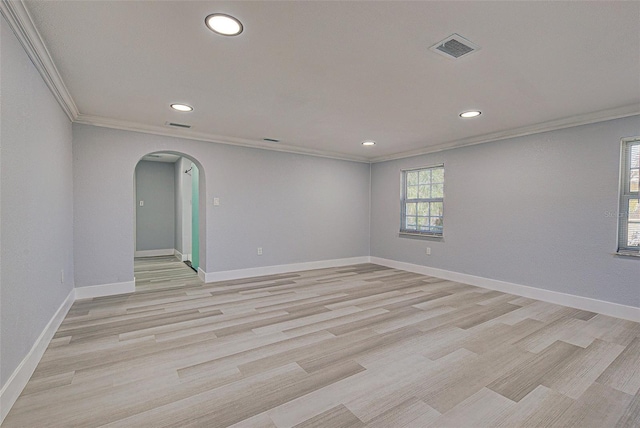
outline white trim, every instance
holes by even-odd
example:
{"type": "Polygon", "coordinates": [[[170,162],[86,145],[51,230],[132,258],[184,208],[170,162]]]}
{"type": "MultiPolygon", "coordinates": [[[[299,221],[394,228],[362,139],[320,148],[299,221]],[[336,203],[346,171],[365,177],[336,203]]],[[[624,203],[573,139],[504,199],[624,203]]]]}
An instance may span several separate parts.
{"type": "Polygon", "coordinates": [[[158,249],[154,250],[147,250],[135,251],[135,257],[144,257],[165,256],[170,256],[174,255],[176,250],[172,249],[158,249]]]}
{"type": "Polygon", "coordinates": [[[371,257],[371,263],[393,268],[454,281],[525,297],[584,310],[633,321],[640,322],[640,308],[569,294],[507,282],[446,270],[376,257],[371,257]]]}
{"type": "Polygon", "coordinates": [[[97,285],[80,287],[75,288],[75,296],[76,300],[83,299],[116,295],[123,294],[127,294],[135,292],[135,277],[133,281],[97,285]]]}
{"type": "Polygon", "coordinates": [[[367,256],[355,257],[338,259],[307,262],[283,265],[279,265],[233,270],[214,272],[205,272],[199,269],[199,277],[206,283],[247,278],[309,270],[346,266],[357,264],[369,263],[371,259],[367,256]]]}
{"type": "Polygon", "coordinates": [[[173,254],[179,260],[183,262],[190,259],[188,254],[183,254],[179,251],[176,249],[173,254]]]}
{"type": "Polygon", "coordinates": [[[312,149],[280,143],[276,145],[259,140],[252,140],[235,137],[217,135],[209,133],[195,131],[192,129],[177,129],[173,127],[153,125],[98,116],[79,114],[74,121],[76,123],[121,130],[200,141],[211,142],[221,144],[239,146],[273,151],[290,153],[334,159],[367,163],[371,162],[365,156],[356,156],[325,150],[312,149]]]}
{"type": "Polygon", "coordinates": [[[73,121],[78,117],[79,113],[76,105],[59,73],[57,68],[38,31],[23,1],[16,1],[2,0],[0,3],[0,11],[7,21],[10,27],[16,36],[36,68],[69,119],[73,121]]]}
{"type": "Polygon", "coordinates": [[[35,342],[31,349],[11,375],[0,391],[0,424],[2,423],[12,407],[24,389],[36,368],[55,333],[66,316],[75,299],[75,289],[71,289],[69,293],[35,342]]]}
{"type": "Polygon", "coordinates": [[[414,150],[393,154],[386,156],[375,157],[369,160],[372,163],[376,163],[433,153],[463,147],[507,139],[542,133],[562,129],[633,116],[640,115],[640,108],[638,104],[630,105],[571,117],[503,131],[451,141],[438,144],[414,150]]]}
{"type": "Polygon", "coordinates": [[[375,163],[433,153],[463,147],[557,130],[632,116],[640,115],[640,109],[636,103],[626,106],[619,107],[542,123],[498,132],[445,142],[413,150],[377,157],[354,156],[330,151],[304,148],[280,143],[276,146],[259,141],[223,136],[183,129],[178,130],[171,128],[96,116],[79,114],[73,122],[122,130],[224,144],[321,157],[367,163],[375,163]]]}

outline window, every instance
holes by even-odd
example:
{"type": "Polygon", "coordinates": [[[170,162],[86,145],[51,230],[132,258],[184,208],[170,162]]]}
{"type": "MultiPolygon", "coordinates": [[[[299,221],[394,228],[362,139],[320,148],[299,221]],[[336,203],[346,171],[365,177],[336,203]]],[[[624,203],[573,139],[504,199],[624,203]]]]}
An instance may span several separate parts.
{"type": "Polygon", "coordinates": [[[443,236],[443,209],[444,187],[444,164],[436,166],[402,171],[402,189],[400,234],[408,234],[430,236],[443,236]]]}
{"type": "Polygon", "coordinates": [[[640,138],[623,139],[622,152],[622,167],[620,193],[619,230],[619,236],[618,251],[636,251],[640,250],[640,198],[639,194],[640,158],[640,138]]]}

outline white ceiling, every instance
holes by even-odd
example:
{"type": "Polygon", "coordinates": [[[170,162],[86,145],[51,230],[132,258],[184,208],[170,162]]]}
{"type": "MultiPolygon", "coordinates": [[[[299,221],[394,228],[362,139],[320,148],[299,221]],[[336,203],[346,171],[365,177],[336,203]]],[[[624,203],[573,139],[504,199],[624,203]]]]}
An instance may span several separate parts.
{"type": "Polygon", "coordinates": [[[194,138],[363,160],[381,160],[547,129],[640,113],[640,2],[325,2],[85,1],[25,1],[26,7],[78,111],[76,121],[194,138]],[[455,32],[482,47],[478,52],[453,61],[429,50],[430,46],[455,32]],[[204,18],[215,11],[232,15],[244,23],[244,32],[238,37],[221,37],[205,28],[204,18]],[[173,102],[187,103],[196,109],[191,113],[178,113],[168,107],[173,102]],[[481,117],[463,121],[457,114],[468,109],[481,109],[481,117]],[[168,128],[166,122],[192,124],[192,130],[168,128]],[[369,149],[359,144],[367,138],[378,142],[369,149]],[[263,138],[281,139],[281,143],[264,143],[263,138]]]}

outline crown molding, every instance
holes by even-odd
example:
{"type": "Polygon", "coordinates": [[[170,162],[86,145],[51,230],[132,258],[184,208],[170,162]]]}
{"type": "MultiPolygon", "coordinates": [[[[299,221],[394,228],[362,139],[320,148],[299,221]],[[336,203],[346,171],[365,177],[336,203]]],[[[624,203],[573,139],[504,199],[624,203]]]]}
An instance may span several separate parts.
{"type": "Polygon", "coordinates": [[[409,151],[399,153],[386,156],[375,157],[370,159],[370,163],[376,163],[400,159],[422,155],[453,149],[512,138],[530,135],[589,124],[627,117],[640,115],[640,104],[634,104],[626,106],[619,107],[586,114],[573,116],[566,118],[555,120],[518,128],[447,142],[409,151]]]}
{"type": "Polygon", "coordinates": [[[166,126],[150,125],[141,123],[90,115],[79,114],[73,123],[76,123],[142,133],[222,144],[297,154],[364,163],[370,163],[369,159],[364,157],[352,156],[335,152],[321,150],[309,149],[291,145],[279,143],[267,143],[260,141],[223,136],[194,131],[190,129],[179,129],[166,126]]]}
{"type": "Polygon", "coordinates": [[[4,17],[26,52],[29,57],[65,113],[71,121],[75,120],[79,112],[50,55],[25,5],[22,0],[0,0],[0,12],[4,17]]]}

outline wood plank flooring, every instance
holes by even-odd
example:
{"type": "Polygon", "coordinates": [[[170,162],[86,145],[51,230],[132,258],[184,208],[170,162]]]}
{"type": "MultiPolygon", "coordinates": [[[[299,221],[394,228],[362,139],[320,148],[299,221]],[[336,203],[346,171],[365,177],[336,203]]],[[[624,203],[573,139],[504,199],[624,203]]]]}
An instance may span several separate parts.
{"type": "Polygon", "coordinates": [[[169,257],[136,260],[136,294],[76,301],[49,346],[27,386],[5,420],[3,427],[391,427],[640,427],[640,324],[632,322],[434,278],[369,264],[207,284],[203,284],[191,269],[169,257]]]}

